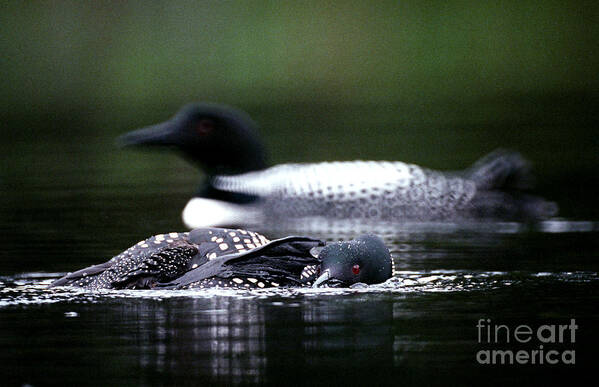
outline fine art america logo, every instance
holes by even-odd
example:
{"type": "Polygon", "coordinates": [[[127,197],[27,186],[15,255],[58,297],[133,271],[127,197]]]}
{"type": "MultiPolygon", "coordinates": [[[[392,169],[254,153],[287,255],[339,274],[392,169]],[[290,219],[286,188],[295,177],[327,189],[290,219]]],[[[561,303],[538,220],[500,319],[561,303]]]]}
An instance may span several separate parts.
{"type": "Polygon", "coordinates": [[[536,365],[575,364],[575,354],[574,345],[576,338],[577,325],[575,319],[571,319],[569,324],[547,324],[535,326],[526,325],[510,326],[494,323],[489,319],[479,319],[476,326],[478,334],[478,343],[486,348],[477,352],[476,359],[479,364],[531,364],[536,365]]]}

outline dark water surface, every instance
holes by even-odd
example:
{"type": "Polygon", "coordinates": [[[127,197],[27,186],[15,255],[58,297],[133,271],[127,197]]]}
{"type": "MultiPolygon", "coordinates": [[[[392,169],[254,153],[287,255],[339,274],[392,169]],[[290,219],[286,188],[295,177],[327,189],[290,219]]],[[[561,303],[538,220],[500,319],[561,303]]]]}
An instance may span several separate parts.
{"type": "MultiPolygon", "coordinates": [[[[331,240],[351,238],[363,230],[378,233],[386,240],[396,261],[396,275],[386,283],[363,289],[339,290],[322,289],[234,291],[118,291],[90,292],[61,289],[46,290],[47,284],[63,273],[103,261],[152,234],[184,230],[178,215],[198,181],[197,172],[172,155],[116,151],[109,135],[65,138],[45,134],[41,139],[19,133],[1,148],[6,160],[0,182],[0,239],[0,385],[48,385],[246,384],[441,385],[573,383],[595,373],[599,343],[599,229],[597,221],[596,190],[586,183],[594,182],[591,133],[585,130],[570,141],[588,151],[579,158],[570,147],[552,165],[553,147],[545,144],[533,152],[540,170],[540,192],[561,204],[561,218],[535,224],[518,223],[370,225],[313,225],[303,233],[331,240]],[[541,343],[536,336],[524,344],[500,337],[499,343],[479,342],[479,319],[490,325],[506,325],[511,331],[524,324],[535,330],[542,325],[569,324],[575,318],[575,343],[567,330],[561,343],[541,343]],[[542,344],[544,351],[575,351],[575,363],[484,365],[476,360],[480,350],[539,351],[542,344]]],[[[471,149],[467,155],[451,153],[435,142],[422,152],[433,155],[429,160],[405,159],[434,167],[456,158],[446,169],[456,169],[482,151],[471,149]]],[[[273,239],[297,230],[266,225],[260,230],[273,239]]],[[[533,142],[534,134],[505,135],[507,142],[516,137],[533,142]]]]}
{"type": "MultiPolygon", "coordinates": [[[[495,224],[497,230],[508,228],[509,232],[460,230],[450,232],[440,227],[436,232],[398,232],[395,236],[385,235],[396,261],[396,275],[386,283],[363,289],[318,289],[235,291],[114,291],[92,292],[45,288],[59,273],[23,273],[0,278],[0,372],[7,385],[84,384],[103,385],[237,383],[266,383],[276,385],[311,384],[432,384],[445,385],[484,384],[568,382],[591,372],[596,363],[599,285],[596,223],[560,223],[561,227],[583,228],[585,232],[512,231],[516,224],[495,224]],[[567,334],[565,343],[544,344],[545,349],[575,350],[575,365],[479,365],[476,358],[478,351],[488,349],[536,350],[541,343],[535,338],[532,344],[520,344],[500,338],[500,344],[478,343],[478,319],[490,319],[492,324],[504,324],[513,329],[524,323],[534,329],[546,324],[569,324],[573,318],[578,326],[574,344],[567,334]]],[[[77,249],[95,250],[93,242],[78,242],[77,249]]]]}
{"type": "Polygon", "coordinates": [[[366,289],[344,290],[263,290],[247,292],[225,291],[118,291],[90,292],[61,289],[46,291],[45,287],[58,273],[32,273],[0,278],[0,342],[3,347],[0,370],[8,384],[85,384],[106,385],[172,383],[266,383],[278,385],[299,384],[434,384],[459,385],[475,383],[540,382],[576,379],[591,371],[596,363],[599,280],[596,261],[596,234],[532,234],[467,236],[445,235],[442,239],[460,243],[461,249],[437,242],[434,236],[410,245],[397,241],[393,247],[398,273],[386,283],[366,289]],[[476,325],[480,318],[514,328],[519,325],[569,324],[573,318],[578,326],[575,343],[545,344],[545,348],[576,351],[575,365],[478,365],[475,354],[482,349],[538,349],[539,345],[479,343],[476,325]],[[435,269],[443,259],[446,267],[463,267],[459,269],[435,269]],[[577,256],[571,255],[571,244],[577,244],[577,256]]]}

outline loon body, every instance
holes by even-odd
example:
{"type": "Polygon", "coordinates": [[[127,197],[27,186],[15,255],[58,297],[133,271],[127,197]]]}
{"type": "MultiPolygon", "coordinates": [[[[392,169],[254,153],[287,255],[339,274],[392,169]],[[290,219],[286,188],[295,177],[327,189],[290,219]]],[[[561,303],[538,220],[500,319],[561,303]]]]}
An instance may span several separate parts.
{"type": "Polygon", "coordinates": [[[392,276],[393,262],[389,252],[380,238],[366,235],[351,241],[326,244],[322,241],[305,237],[289,237],[270,241],[260,234],[240,229],[203,228],[184,233],[173,233],[157,235],[141,241],[103,264],[91,266],[69,274],[55,281],[51,286],[74,286],[93,290],[104,289],[172,289],[195,288],[200,289],[218,287],[234,289],[299,286],[347,286],[356,283],[370,284],[383,282],[392,276]],[[317,255],[314,250],[321,250],[317,255]]]}
{"type": "Polygon", "coordinates": [[[206,172],[207,177],[196,196],[189,201],[183,212],[183,221],[190,228],[211,226],[261,224],[272,221],[309,217],[322,217],[328,219],[356,219],[390,221],[426,221],[476,219],[534,219],[548,217],[556,212],[555,204],[521,192],[530,184],[529,165],[517,152],[498,150],[481,159],[470,168],[460,172],[440,172],[401,162],[367,161],[313,163],[309,164],[283,164],[267,168],[265,152],[256,132],[254,123],[246,114],[224,106],[197,104],[186,106],[169,121],[125,134],[120,139],[123,145],[157,145],[174,147],[206,172]]]}

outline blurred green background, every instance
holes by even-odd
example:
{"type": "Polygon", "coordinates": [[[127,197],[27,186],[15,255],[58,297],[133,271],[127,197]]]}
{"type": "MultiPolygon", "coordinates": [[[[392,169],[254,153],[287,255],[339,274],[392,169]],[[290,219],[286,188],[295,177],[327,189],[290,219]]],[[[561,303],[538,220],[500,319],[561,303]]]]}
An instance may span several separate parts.
{"type": "Polygon", "coordinates": [[[234,105],[248,112],[259,124],[273,162],[366,159],[401,160],[439,169],[462,169],[497,146],[518,149],[533,162],[538,178],[537,193],[559,202],[564,217],[596,219],[599,105],[599,2],[528,1],[440,1],[410,2],[318,1],[4,2],[0,10],[2,87],[1,92],[2,138],[0,142],[3,228],[14,233],[15,227],[55,230],[66,224],[84,228],[92,223],[132,228],[124,211],[137,213],[139,234],[183,228],[178,213],[199,182],[198,172],[171,153],[124,151],[114,146],[114,138],[125,131],[167,119],[189,101],[210,101],[234,105]],[[66,220],[60,209],[70,209],[66,220]],[[85,215],[71,215],[74,208],[85,215]]]}
{"type": "Polygon", "coordinates": [[[524,1],[480,2],[475,1],[381,2],[267,1],[115,2],[6,2],[2,9],[3,104],[7,110],[85,106],[101,115],[117,110],[123,113],[140,113],[159,106],[168,111],[189,100],[216,100],[244,106],[298,104],[404,104],[412,110],[436,114],[431,118],[407,112],[400,112],[401,121],[443,123],[467,120],[477,124],[493,111],[484,111],[474,116],[458,109],[465,105],[493,105],[493,101],[515,95],[580,93],[598,87],[597,68],[598,8],[596,2],[524,1]],[[436,105],[444,105],[447,110],[437,111],[436,105]]]}

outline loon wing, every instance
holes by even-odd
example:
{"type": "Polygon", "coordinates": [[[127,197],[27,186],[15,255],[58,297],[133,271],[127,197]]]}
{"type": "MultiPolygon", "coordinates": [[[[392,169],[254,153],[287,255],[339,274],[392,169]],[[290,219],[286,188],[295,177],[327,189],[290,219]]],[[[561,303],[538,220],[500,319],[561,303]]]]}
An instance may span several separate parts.
{"type": "Polygon", "coordinates": [[[91,289],[112,288],[146,288],[154,286],[158,282],[167,282],[183,274],[189,270],[199,267],[209,261],[227,255],[248,251],[269,242],[263,235],[251,231],[214,228],[194,229],[188,233],[170,233],[153,236],[136,244],[104,263],[88,267],[67,275],[53,282],[49,287],[60,286],[77,286],[91,289]]]}
{"type": "Polygon", "coordinates": [[[115,289],[132,288],[147,288],[151,287],[158,282],[165,282],[175,278],[188,271],[191,266],[190,262],[198,252],[197,248],[193,246],[177,246],[170,248],[165,248],[149,256],[127,271],[118,273],[118,276],[110,283],[110,287],[115,289]]]}
{"type": "Polygon", "coordinates": [[[186,246],[190,246],[187,242],[187,233],[172,233],[165,235],[159,235],[153,236],[134,245],[128,249],[115,256],[107,262],[91,266],[66,275],[50,284],[50,287],[71,285],[93,289],[108,288],[114,287],[112,283],[124,278],[127,273],[156,258],[159,260],[162,258],[153,256],[169,249],[186,246]]]}
{"type": "Polygon", "coordinates": [[[324,245],[323,241],[305,237],[292,236],[272,241],[249,251],[225,255],[209,261],[203,265],[190,271],[170,282],[156,285],[160,288],[177,289],[192,287],[203,280],[217,276],[223,278],[233,278],[237,276],[253,276],[261,278],[266,277],[275,280],[298,283],[301,271],[307,265],[320,263],[319,259],[313,256],[310,251],[315,247],[324,245]]]}
{"type": "Polygon", "coordinates": [[[167,281],[189,270],[192,260],[198,254],[198,249],[192,246],[177,246],[173,247],[164,247],[148,253],[141,253],[123,257],[116,256],[120,259],[112,259],[104,263],[88,267],[69,274],[53,282],[50,287],[71,285],[93,289],[108,288],[114,289],[133,288],[147,288],[158,282],[167,281]]]}
{"type": "Polygon", "coordinates": [[[78,286],[83,286],[89,283],[98,275],[102,273],[107,269],[111,267],[113,263],[110,261],[104,263],[91,266],[68,274],[56,280],[49,285],[49,287],[64,286],[68,286],[73,285],[79,282],[81,284],[78,286]]]}

